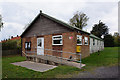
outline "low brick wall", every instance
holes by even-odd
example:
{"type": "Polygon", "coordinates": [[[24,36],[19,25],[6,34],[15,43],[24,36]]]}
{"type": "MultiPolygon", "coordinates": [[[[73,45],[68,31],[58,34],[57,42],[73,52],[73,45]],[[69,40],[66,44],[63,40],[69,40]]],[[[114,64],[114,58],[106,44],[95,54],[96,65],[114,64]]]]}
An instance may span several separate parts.
{"type": "Polygon", "coordinates": [[[60,65],[64,65],[63,64],[54,62],[52,61],[39,58],[35,57],[27,57],[27,61],[33,61],[34,62],[47,64],[56,66],[60,65]]]}
{"type": "Polygon", "coordinates": [[[77,68],[81,68],[81,67],[85,66],[86,65],[84,65],[81,63],[82,64],[78,63],[77,63],[73,61],[68,60],[70,61],[66,60],[64,60],[64,59],[52,56],[48,56],[38,55],[40,56],[34,55],[26,55],[27,61],[33,61],[34,62],[48,64],[57,66],[60,65],[65,65],[77,67],[77,68]],[[80,67],[80,64],[82,66],[80,67]]]}

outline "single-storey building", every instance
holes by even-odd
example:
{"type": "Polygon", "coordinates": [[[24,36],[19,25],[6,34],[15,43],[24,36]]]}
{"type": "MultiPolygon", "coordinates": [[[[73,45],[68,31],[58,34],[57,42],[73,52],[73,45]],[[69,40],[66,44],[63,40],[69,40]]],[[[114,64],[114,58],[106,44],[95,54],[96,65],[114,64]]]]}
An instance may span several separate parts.
{"type": "MultiPolygon", "coordinates": [[[[86,57],[90,55],[90,37],[90,33],[87,32],[80,29],[76,27],[74,27],[64,22],[50,16],[46,14],[41,11],[40,12],[34,20],[30,24],[22,34],[21,36],[22,44],[22,51],[27,52],[27,54],[32,55],[49,55],[61,57],[65,58],[69,58],[72,57],[72,59],[79,59],[79,55],[78,54],[82,53],[82,58],[86,57]],[[35,51],[37,52],[34,52],[35,51]]],[[[23,53],[22,55],[24,55],[23,53]]]]}
{"type": "Polygon", "coordinates": [[[92,34],[89,35],[90,39],[90,52],[91,54],[95,52],[99,52],[98,51],[104,50],[104,41],[100,38],[92,34]]]}

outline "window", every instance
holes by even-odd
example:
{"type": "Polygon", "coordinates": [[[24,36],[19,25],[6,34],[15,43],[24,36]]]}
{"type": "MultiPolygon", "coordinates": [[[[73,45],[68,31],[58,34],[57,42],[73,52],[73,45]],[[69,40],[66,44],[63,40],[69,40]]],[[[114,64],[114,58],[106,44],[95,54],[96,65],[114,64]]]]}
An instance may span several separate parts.
{"type": "Polygon", "coordinates": [[[62,35],[56,35],[58,36],[53,36],[52,39],[52,45],[62,45],[63,44],[62,41],[62,35]]]}
{"type": "Polygon", "coordinates": [[[88,37],[84,37],[85,43],[85,45],[88,45],[88,37]]]}
{"type": "Polygon", "coordinates": [[[99,45],[98,39],[97,41],[97,45],[99,45]]]}
{"type": "Polygon", "coordinates": [[[31,42],[25,42],[25,49],[27,50],[31,50],[31,42]]]}
{"type": "Polygon", "coordinates": [[[93,39],[93,45],[95,45],[95,39],[93,39]]]}
{"type": "Polygon", "coordinates": [[[82,36],[81,35],[77,35],[77,45],[82,45],[82,36]]]}
{"type": "Polygon", "coordinates": [[[42,40],[40,39],[38,39],[38,45],[37,46],[41,47],[42,45],[42,40]]]}

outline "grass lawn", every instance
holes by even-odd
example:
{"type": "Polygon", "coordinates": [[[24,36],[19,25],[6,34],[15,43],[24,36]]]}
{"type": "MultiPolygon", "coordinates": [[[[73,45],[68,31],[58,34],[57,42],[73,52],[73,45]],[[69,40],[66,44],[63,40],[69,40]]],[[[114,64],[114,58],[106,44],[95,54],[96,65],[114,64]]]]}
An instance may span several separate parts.
{"type": "Polygon", "coordinates": [[[16,66],[9,63],[11,63],[15,62],[24,61],[25,59],[25,57],[18,56],[14,56],[4,57],[2,59],[2,77],[5,78],[51,78],[66,77],[70,77],[70,75],[75,74],[76,74],[81,71],[94,69],[95,68],[101,66],[108,66],[117,65],[118,63],[118,48],[116,47],[110,47],[108,48],[109,47],[105,48],[105,50],[100,52],[99,56],[98,53],[95,53],[90,56],[86,58],[82,59],[82,63],[84,63],[87,65],[81,70],[75,67],[67,66],[59,66],[51,70],[44,72],[39,72],[35,71],[22,67],[16,66]]]}
{"type": "Polygon", "coordinates": [[[90,55],[89,57],[83,59],[82,62],[83,63],[85,63],[87,65],[83,68],[87,70],[93,69],[97,67],[104,66],[109,66],[118,65],[118,47],[104,47],[106,48],[102,51],[98,53],[98,52],[95,53],[90,55]]]}

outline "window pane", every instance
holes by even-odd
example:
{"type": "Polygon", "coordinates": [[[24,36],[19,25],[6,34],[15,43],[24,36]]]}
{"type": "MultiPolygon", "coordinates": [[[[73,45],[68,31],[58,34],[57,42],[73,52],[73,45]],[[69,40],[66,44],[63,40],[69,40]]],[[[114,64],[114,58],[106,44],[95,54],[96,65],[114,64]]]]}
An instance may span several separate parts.
{"type": "Polygon", "coordinates": [[[27,43],[25,43],[25,48],[27,48],[27,43]]]}
{"type": "Polygon", "coordinates": [[[31,48],[31,42],[25,42],[25,48],[26,50],[30,50],[31,48]]]}
{"type": "Polygon", "coordinates": [[[53,44],[62,44],[62,40],[55,40],[54,39],[53,44]]]}
{"type": "Polygon", "coordinates": [[[82,36],[78,35],[77,36],[77,44],[82,44],[82,36]]]}
{"type": "Polygon", "coordinates": [[[54,37],[54,39],[61,39],[63,37],[59,36],[58,37],[54,37]]]}
{"type": "Polygon", "coordinates": [[[77,44],[81,44],[83,42],[79,39],[77,39],[77,44]]]}
{"type": "Polygon", "coordinates": [[[85,44],[88,44],[88,37],[85,37],[85,44]]]}
{"type": "Polygon", "coordinates": [[[28,46],[30,49],[30,45],[31,45],[29,41],[28,46]]]}
{"type": "Polygon", "coordinates": [[[42,43],[41,39],[38,39],[38,46],[41,47],[42,43]]]}
{"type": "Polygon", "coordinates": [[[62,35],[58,35],[60,36],[53,36],[53,45],[57,44],[55,45],[61,45],[62,43],[62,35]]]}

